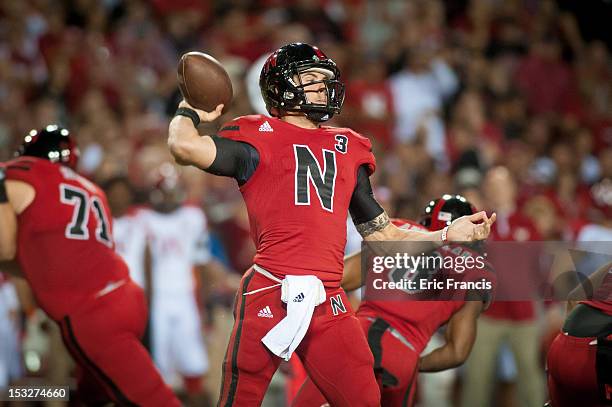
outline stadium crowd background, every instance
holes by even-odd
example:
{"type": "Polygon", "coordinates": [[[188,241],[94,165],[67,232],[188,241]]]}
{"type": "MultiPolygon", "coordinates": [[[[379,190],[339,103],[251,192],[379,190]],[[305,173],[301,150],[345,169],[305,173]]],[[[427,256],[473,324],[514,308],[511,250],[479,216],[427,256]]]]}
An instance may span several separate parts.
{"type": "MultiPolygon", "coordinates": [[[[348,93],[343,112],[329,124],[350,127],[372,139],[379,168],[374,176],[375,195],[392,215],[416,219],[427,201],[450,191],[466,195],[477,207],[495,210],[501,196],[511,196],[518,211],[531,223],[538,239],[576,240],[590,224],[596,236],[609,241],[612,235],[612,86],[611,33],[604,26],[612,18],[610,2],[592,1],[586,9],[574,2],[526,0],[421,1],[417,0],[320,0],[200,1],[196,0],[100,1],[12,0],[0,2],[0,160],[8,160],[28,130],[59,122],[71,129],[81,147],[80,171],[100,183],[120,173],[129,177],[144,204],[151,181],[149,176],[160,163],[171,160],[166,147],[167,125],[180,99],[176,78],[176,63],[183,52],[201,49],[220,60],[232,77],[235,95],[232,107],[217,123],[201,127],[202,134],[213,132],[220,124],[235,117],[262,111],[257,95],[258,59],[285,42],[299,41],[314,43],[339,64],[348,93]],[[511,176],[487,186],[487,170],[499,165],[507,167],[511,176]],[[517,185],[516,194],[504,195],[514,181],[517,185]]],[[[233,180],[210,176],[191,168],[181,171],[189,192],[189,200],[204,207],[214,238],[214,253],[238,273],[250,266],[253,250],[245,208],[233,180]]],[[[558,328],[562,316],[549,313],[538,320],[541,336],[558,328]]],[[[209,293],[209,307],[230,307],[233,295],[209,293]]]]}

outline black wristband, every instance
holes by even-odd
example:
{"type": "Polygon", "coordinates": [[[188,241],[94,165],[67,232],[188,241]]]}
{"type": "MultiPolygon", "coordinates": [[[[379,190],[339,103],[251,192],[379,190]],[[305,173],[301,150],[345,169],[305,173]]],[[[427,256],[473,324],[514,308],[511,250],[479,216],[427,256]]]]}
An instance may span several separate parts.
{"type": "Polygon", "coordinates": [[[4,168],[0,168],[0,204],[8,202],[8,198],[5,183],[5,170],[4,168]]]}
{"type": "Polygon", "coordinates": [[[193,123],[196,128],[198,127],[201,121],[196,111],[192,109],[184,107],[179,107],[175,113],[175,116],[179,115],[187,117],[191,119],[193,123]]]}

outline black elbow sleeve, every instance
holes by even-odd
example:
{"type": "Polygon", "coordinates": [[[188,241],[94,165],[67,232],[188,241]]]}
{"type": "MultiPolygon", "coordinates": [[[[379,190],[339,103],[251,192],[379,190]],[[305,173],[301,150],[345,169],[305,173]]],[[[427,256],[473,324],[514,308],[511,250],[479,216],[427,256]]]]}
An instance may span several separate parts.
{"type": "Polygon", "coordinates": [[[239,185],[243,185],[252,175],[255,171],[259,163],[259,155],[256,149],[249,144],[217,136],[211,136],[216,146],[216,155],[214,161],[205,171],[215,175],[225,176],[235,178],[239,185]]]}
{"type": "Polygon", "coordinates": [[[370,183],[366,166],[362,165],[358,170],[357,183],[350,202],[349,210],[355,226],[369,221],[375,218],[385,211],[376,200],[373,194],[372,188],[370,183]]]}

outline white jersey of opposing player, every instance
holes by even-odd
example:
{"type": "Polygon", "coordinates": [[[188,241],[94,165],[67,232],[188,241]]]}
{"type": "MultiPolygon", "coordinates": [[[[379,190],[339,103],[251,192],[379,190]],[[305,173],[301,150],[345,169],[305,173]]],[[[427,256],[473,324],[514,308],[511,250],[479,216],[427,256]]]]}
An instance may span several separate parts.
{"type": "Polygon", "coordinates": [[[144,288],[145,281],[144,272],[144,262],[147,236],[146,229],[141,216],[143,209],[136,209],[123,216],[114,219],[113,226],[113,236],[117,253],[124,259],[128,266],[131,278],[140,286],[144,288]]]}
{"type": "Polygon", "coordinates": [[[11,380],[20,378],[22,373],[21,368],[20,357],[21,353],[19,341],[19,330],[16,319],[16,313],[19,308],[19,304],[15,288],[12,283],[5,279],[1,272],[0,275],[0,389],[7,387],[11,380]]]}
{"type": "Polygon", "coordinates": [[[153,358],[166,383],[174,387],[180,383],[179,376],[196,378],[204,374],[208,369],[208,359],[202,336],[201,322],[195,295],[193,266],[206,264],[212,260],[208,247],[209,241],[206,218],[202,210],[192,206],[184,206],[168,214],[150,210],[142,211],[139,215],[146,229],[152,264],[152,305],[151,310],[152,332],[152,350],[153,358]]]}
{"type": "Polygon", "coordinates": [[[193,295],[195,287],[193,270],[194,266],[208,263],[212,259],[208,248],[209,240],[206,217],[201,209],[193,206],[183,206],[170,213],[162,213],[151,210],[143,210],[140,216],[147,231],[147,240],[150,248],[152,264],[152,281],[154,296],[153,301],[158,300],[170,299],[188,295],[193,295]]]}

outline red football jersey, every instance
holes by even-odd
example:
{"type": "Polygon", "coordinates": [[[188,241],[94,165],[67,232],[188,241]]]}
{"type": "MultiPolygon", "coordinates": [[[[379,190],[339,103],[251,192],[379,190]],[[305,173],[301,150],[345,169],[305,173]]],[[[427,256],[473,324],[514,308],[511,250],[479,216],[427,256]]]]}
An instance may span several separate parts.
{"type": "Polygon", "coordinates": [[[328,127],[313,129],[304,129],[275,118],[258,115],[240,117],[224,126],[219,130],[222,136],[249,144],[256,148],[260,157],[259,165],[249,180],[240,188],[248,210],[252,237],[257,249],[253,262],[280,277],[287,275],[316,275],[327,287],[338,287],[342,276],[344,248],[346,241],[346,221],[350,200],[356,184],[358,168],[364,163],[368,166],[370,175],[375,169],[375,161],[369,140],[349,129],[328,127]]]}
{"type": "Polygon", "coordinates": [[[83,306],[87,301],[94,299],[101,290],[112,287],[112,283],[129,279],[127,266],[115,252],[112,237],[112,225],[106,197],[100,188],[67,167],[34,157],[21,157],[7,163],[7,179],[26,182],[37,191],[34,200],[18,217],[18,237],[17,260],[39,304],[53,319],[57,320],[83,306]]]}
{"type": "MultiPolygon", "coordinates": [[[[399,331],[412,343],[418,354],[424,349],[431,337],[438,328],[448,322],[451,316],[464,305],[466,301],[428,301],[408,300],[404,301],[398,300],[370,300],[366,299],[361,304],[357,312],[358,315],[374,318],[381,318],[399,331]]],[[[393,219],[392,223],[403,229],[427,231],[425,227],[413,221],[402,219],[393,219]]],[[[452,250],[446,250],[443,255],[450,256],[458,255],[452,250]]]]}

